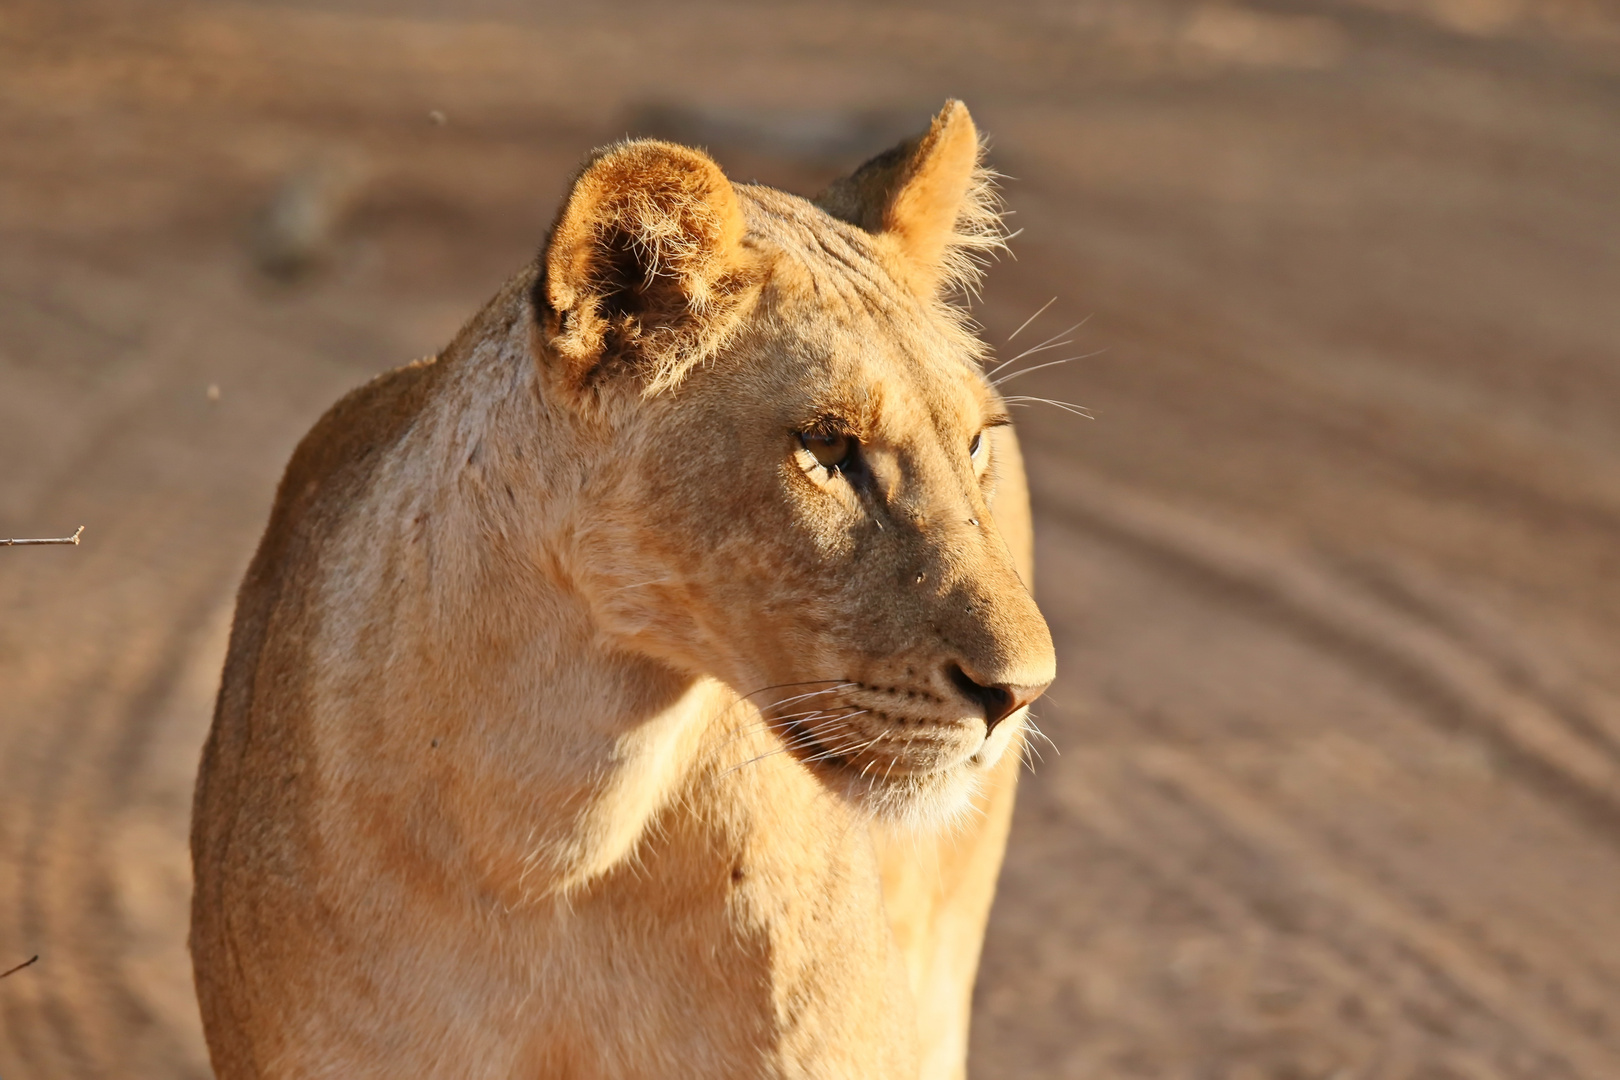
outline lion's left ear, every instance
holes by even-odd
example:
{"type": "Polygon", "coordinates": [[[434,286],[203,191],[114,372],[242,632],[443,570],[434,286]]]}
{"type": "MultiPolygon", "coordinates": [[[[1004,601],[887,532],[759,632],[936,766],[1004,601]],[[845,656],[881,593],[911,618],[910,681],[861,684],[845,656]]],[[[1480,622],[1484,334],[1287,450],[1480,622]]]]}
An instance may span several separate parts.
{"type": "Polygon", "coordinates": [[[560,364],[566,382],[579,389],[623,371],[639,377],[647,394],[676,385],[691,367],[718,346],[735,322],[742,300],[756,276],[742,242],[746,230],[737,194],[716,163],[699,151],[651,139],[622,143],[595,154],[576,179],[540,259],[540,274],[534,290],[537,330],[548,358],[560,364]]]}
{"type": "Polygon", "coordinates": [[[983,151],[976,127],[964,103],[948,100],[927,131],[869,160],[848,177],[837,181],[813,201],[827,213],[886,239],[898,248],[910,282],[919,295],[931,297],[952,289],[971,288],[979,281],[981,253],[1001,247],[1004,240],[991,174],[981,163],[983,151]]]}

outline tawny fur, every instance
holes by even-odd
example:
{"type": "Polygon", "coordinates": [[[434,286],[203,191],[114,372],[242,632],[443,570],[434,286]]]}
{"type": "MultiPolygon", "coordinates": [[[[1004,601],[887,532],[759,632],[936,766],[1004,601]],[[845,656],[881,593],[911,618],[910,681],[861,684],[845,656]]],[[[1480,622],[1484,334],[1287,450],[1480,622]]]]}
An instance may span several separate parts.
{"type": "Polygon", "coordinates": [[[1011,810],[1023,711],[990,726],[991,700],[1025,701],[1052,679],[1051,639],[1030,595],[1030,523],[1016,443],[949,292],[964,283],[964,256],[993,233],[976,132],[963,106],[951,102],[929,131],[811,201],[727,180],[705,155],[663,143],[626,143],[593,156],[576,182],[536,268],[513,279],[437,358],[386,374],[339,401],[297,448],[243,588],[195,802],[192,954],[210,1052],[220,1077],[937,1078],[962,1076],[971,985],[1011,810]],[[861,455],[837,470],[817,462],[801,433],[847,435],[861,455]]]}

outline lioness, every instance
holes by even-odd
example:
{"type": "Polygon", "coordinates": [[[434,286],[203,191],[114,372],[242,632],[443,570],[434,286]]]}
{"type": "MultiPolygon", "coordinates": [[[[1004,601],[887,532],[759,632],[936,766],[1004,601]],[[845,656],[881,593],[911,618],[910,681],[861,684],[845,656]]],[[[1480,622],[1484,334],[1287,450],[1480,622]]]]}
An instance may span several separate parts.
{"type": "Polygon", "coordinates": [[[703,153],[656,141],[628,141],[594,154],[576,180],[536,266],[511,280],[438,357],[381,376],[336,404],[296,449],[240,596],[213,727],[203,757],[194,806],[192,956],[211,1057],[220,1077],[946,1077],[963,1073],[970,990],[1010,812],[1024,709],[1054,677],[1052,641],[1028,590],[1030,535],[1020,461],[1002,403],[979,369],[983,349],[951,302],[998,227],[968,110],[951,101],[923,135],[872,160],[814,201],[728,180],[703,153]]]}

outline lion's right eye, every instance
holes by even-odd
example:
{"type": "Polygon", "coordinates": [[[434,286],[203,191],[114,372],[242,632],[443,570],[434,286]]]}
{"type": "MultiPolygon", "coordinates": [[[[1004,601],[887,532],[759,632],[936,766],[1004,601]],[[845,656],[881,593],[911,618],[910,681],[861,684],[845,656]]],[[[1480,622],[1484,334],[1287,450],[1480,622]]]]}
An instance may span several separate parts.
{"type": "Polygon", "coordinates": [[[832,433],[801,433],[799,437],[802,444],[811,454],[819,464],[831,470],[840,471],[846,469],[854,447],[854,441],[847,435],[832,433]]]}

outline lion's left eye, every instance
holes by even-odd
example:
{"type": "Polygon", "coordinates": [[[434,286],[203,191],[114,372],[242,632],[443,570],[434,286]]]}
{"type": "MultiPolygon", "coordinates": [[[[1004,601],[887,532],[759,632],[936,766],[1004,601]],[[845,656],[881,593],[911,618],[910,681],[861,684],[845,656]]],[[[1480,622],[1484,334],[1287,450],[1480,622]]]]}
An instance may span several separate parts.
{"type": "Polygon", "coordinates": [[[805,433],[800,435],[801,443],[811,454],[819,464],[828,469],[837,471],[846,469],[853,450],[853,441],[849,436],[841,434],[805,433]]]}
{"type": "Polygon", "coordinates": [[[983,432],[975,434],[970,444],[969,451],[971,457],[976,459],[979,455],[983,444],[983,432]]]}

